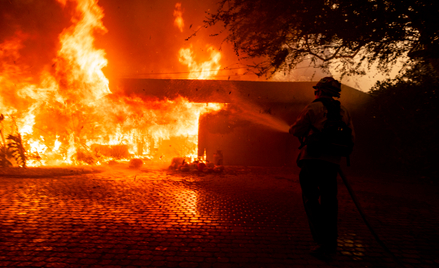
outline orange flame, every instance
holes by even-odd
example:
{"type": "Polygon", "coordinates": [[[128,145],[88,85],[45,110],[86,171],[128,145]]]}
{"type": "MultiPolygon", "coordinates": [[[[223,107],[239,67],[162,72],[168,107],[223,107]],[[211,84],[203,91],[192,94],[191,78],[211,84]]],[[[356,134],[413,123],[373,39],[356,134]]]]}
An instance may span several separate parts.
{"type": "Polygon", "coordinates": [[[208,79],[213,77],[217,75],[221,67],[219,62],[221,58],[221,52],[217,51],[211,46],[207,50],[210,54],[210,60],[200,63],[198,63],[194,60],[192,48],[185,48],[187,49],[181,48],[179,51],[179,62],[180,62],[188,66],[190,72],[188,76],[189,79],[208,79]]]}
{"type": "Polygon", "coordinates": [[[3,42],[0,46],[0,81],[1,85],[0,90],[0,100],[1,108],[3,113],[15,113],[19,109],[25,108],[27,105],[26,101],[22,99],[27,96],[22,92],[15,92],[14,88],[17,84],[21,88],[28,86],[27,81],[31,80],[26,75],[26,68],[21,68],[15,63],[20,62],[19,57],[20,59],[19,51],[23,46],[22,42],[27,36],[21,32],[17,32],[15,36],[12,38],[3,42]]]}
{"type": "MultiPolygon", "coordinates": [[[[155,99],[145,100],[114,95],[110,90],[109,82],[101,70],[107,65],[104,51],[95,48],[93,35],[96,31],[105,32],[106,30],[101,21],[104,15],[102,10],[94,0],[77,0],[76,12],[72,21],[74,25],[60,33],[60,48],[52,70],[48,68],[41,72],[38,83],[33,83],[26,66],[13,63],[20,62],[19,50],[26,35],[18,32],[15,37],[3,43],[0,52],[1,113],[8,115],[6,120],[2,122],[2,132],[19,133],[23,136],[28,153],[28,166],[37,165],[76,164],[86,163],[91,164],[99,164],[110,159],[126,159],[137,157],[167,161],[176,156],[196,156],[197,148],[198,122],[200,115],[205,112],[221,109],[221,105],[190,103],[187,99],[181,98],[173,100],[160,101],[155,99]]],[[[220,53],[213,62],[219,66],[220,53]]],[[[61,4],[65,6],[68,0],[57,0],[61,4]]],[[[209,68],[202,64],[196,68],[209,68]]],[[[180,11],[180,5],[175,8],[180,11]]]]}
{"type": "Polygon", "coordinates": [[[181,3],[176,3],[173,15],[174,15],[175,19],[174,21],[174,25],[178,27],[181,33],[182,32],[183,32],[184,23],[182,15],[183,15],[183,12],[181,8],[181,3]]]}
{"type": "MultiPolygon", "coordinates": [[[[83,83],[79,89],[81,94],[81,101],[88,103],[93,103],[97,100],[110,93],[109,82],[103,73],[102,68],[106,66],[107,62],[104,51],[95,49],[93,45],[94,40],[93,36],[93,32],[98,30],[103,32],[107,32],[101,21],[104,15],[102,9],[92,0],[85,0],[78,2],[77,13],[80,19],[75,25],[63,31],[60,37],[60,41],[62,46],[58,53],[59,63],[57,66],[58,73],[66,72],[66,67],[69,74],[66,79],[68,84],[76,84],[77,80],[83,83]]],[[[62,3],[65,3],[65,0],[58,0],[62,3]]],[[[71,21],[75,22],[76,18],[71,21]]]]}

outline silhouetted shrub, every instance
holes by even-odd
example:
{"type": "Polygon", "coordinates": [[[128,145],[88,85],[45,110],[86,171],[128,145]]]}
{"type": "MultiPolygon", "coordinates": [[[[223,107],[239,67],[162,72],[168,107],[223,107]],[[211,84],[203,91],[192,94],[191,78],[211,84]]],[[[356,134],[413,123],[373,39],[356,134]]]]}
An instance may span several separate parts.
{"type": "Polygon", "coordinates": [[[379,125],[378,129],[382,129],[382,138],[387,146],[382,148],[382,152],[376,152],[389,164],[398,165],[402,170],[415,172],[426,175],[438,174],[437,169],[439,146],[439,100],[438,96],[439,82],[439,77],[435,71],[431,68],[425,67],[425,65],[417,64],[393,80],[388,79],[382,82],[377,83],[370,93],[375,98],[369,108],[379,125]]]}

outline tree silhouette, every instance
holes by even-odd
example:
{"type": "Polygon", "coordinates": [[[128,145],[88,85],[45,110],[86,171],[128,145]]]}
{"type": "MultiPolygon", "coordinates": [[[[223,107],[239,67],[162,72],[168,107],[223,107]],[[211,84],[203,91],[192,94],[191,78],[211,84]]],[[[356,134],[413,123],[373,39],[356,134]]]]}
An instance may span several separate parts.
{"type": "Polygon", "coordinates": [[[249,66],[259,75],[268,75],[280,70],[290,70],[309,57],[318,66],[324,66],[337,59],[343,63],[345,73],[360,72],[359,62],[377,63],[381,71],[386,71],[401,56],[406,55],[412,58],[424,59],[433,64],[437,70],[439,52],[439,1],[421,0],[316,0],[309,1],[297,0],[220,0],[218,8],[207,16],[206,27],[221,23],[228,30],[226,40],[232,43],[237,54],[243,59],[256,60],[254,64],[249,66]]]}
{"type": "Polygon", "coordinates": [[[438,127],[439,121],[439,96],[438,92],[439,84],[439,76],[434,72],[430,66],[420,63],[393,79],[388,79],[378,83],[370,92],[374,99],[369,109],[375,120],[377,130],[376,135],[379,135],[385,147],[380,148],[379,154],[382,161],[392,161],[400,168],[415,170],[419,174],[438,174],[437,164],[439,160],[438,152],[439,150],[439,131],[438,127]]]}

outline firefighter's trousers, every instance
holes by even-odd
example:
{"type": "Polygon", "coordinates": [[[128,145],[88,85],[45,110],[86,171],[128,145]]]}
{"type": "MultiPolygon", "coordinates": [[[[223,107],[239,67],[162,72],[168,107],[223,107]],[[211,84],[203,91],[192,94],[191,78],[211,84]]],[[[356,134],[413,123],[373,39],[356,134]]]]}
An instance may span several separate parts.
{"type": "Polygon", "coordinates": [[[301,170],[299,175],[302,192],[302,198],[307,215],[309,224],[314,241],[320,245],[335,248],[337,243],[337,219],[338,211],[337,188],[337,175],[339,167],[335,164],[320,160],[302,160],[301,170]]]}

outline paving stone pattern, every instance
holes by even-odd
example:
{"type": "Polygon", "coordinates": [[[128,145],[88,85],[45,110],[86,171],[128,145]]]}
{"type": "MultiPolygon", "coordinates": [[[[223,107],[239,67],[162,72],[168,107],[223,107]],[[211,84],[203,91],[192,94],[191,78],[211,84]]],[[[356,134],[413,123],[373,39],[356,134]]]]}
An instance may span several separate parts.
{"type": "MultiPolygon", "coordinates": [[[[0,181],[0,266],[15,267],[399,267],[375,240],[363,222],[341,181],[339,187],[339,251],[332,262],[324,262],[309,256],[309,250],[313,245],[301,199],[301,193],[297,176],[286,171],[260,168],[254,169],[235,167],[227,169],[224,174],[179,173],[166,170],[131,170],[127,169],[109,170],[97,174],[49,175],[25,177],[2,175],[0,181]]],[[[400,260],[408,267],[435,267],[439,265],[438,205],[436,188],[422,185],[398,182],[383,182],[376,179],[352,178],[354,189],[378,234],[400,260]]]]}

